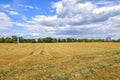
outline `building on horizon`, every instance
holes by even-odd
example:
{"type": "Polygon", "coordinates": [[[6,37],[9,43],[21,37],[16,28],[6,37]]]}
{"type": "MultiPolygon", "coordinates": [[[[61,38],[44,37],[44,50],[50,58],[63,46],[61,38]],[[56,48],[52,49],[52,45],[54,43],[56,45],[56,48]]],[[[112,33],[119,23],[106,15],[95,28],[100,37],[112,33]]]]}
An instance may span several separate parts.
{"type": "Polygon", "coordinates": [[[111,42],[112,41],[111,37],[106,37],[105,41],[107,42],[111,42]]]}

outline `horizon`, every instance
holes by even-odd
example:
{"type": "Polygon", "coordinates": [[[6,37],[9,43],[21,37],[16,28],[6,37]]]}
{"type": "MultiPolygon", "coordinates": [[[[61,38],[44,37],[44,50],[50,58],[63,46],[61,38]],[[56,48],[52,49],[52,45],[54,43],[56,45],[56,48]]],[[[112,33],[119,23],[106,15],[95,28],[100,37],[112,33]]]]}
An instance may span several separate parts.
{"type": "Polygon", "coordinates": [[[80,38],[70,37],[51,37],[49,36],[43,37],[31,38],[33,37],[30,38],[26,37],[28,38],[21,36],[13,35],[12,36],[3,37],[0,36],[0,38],[13,38],[11,37],[14,36],[15,36],[19,39],[21,37],[25,39],[33,39],[37,40],[40,39],[47,38],[60,39],[68,39],[66,38],[75,39],[100,39],[107,40],[105,39],[110,38],[112,40],[119,40],[120,38],[115,39],[111,37],[99,38],[86,38],[88,37],[84,38],[80,38]]]}
{"type": "Polygon", "coordinates": [[[36,0],[0,0],[0,8],[1,6],[0,13],[0,37],[9,37],[13,35],[25,37],[23,38],[36,38],[45,37],[49,36],[55,38],[62,38],[60,37],[67,38],[69,37],[74,38],[96,38],[105,39],[106,37],[110,37],[113,39],[119,39],[120,37],[120,1],[118,0],[46,0],[48,1],[42,0],[44,1],[36,0]]]}

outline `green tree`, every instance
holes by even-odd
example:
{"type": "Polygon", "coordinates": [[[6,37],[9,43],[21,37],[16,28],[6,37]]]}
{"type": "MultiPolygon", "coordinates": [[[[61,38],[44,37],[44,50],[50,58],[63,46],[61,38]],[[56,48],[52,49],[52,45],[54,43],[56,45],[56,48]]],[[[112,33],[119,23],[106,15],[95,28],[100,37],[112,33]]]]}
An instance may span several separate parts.
{"type": "Polygon", "coordinates": [[[59,41],[55,38],[53,38],[52,41],[53,42],[55,43],[59,41]]]}
{"type": "Polygon", "coordinates": [[[3,37],[1,38],[0,39],[0,43],[5,43],[5,38],[3,37]]]}
{"type": "Polygon", "coordinates": [[[12,38],[13,42],[16,43],[17,41],[17,36],[13,35],[12,38]]]}
{"type": "Polygon", "coordinates": [[[38,43],[42,43],[42,38],[38,38],[38,43]]]}
{"type": "Polygon", "coordinates": [[[67,38],[67,42],[77,42],[77,39],[73,38],[67,38]]]}
{"type": "Polygon", "coordinates": [[[24,43],[25,41],[23,37],[19,37],[19,41],[20,43],[24,43]]]}
{"type": "Polygon", "coordinates": [[[48,43],[52,43],[53,39],[54,38],[48,37],[41,39],[44,41],[42,42],[48,43]]]}
{"type": "Polygon", "coordinates": [[[27,39],[27,43],[36,43],[36,40],[34,39],[27,39]]]}
{"type": "Polygon", "coordinates": [[[6,44],[7,43],[13,43],[13,40],[11,38],[7,37],[5,39],[6,44]]]}

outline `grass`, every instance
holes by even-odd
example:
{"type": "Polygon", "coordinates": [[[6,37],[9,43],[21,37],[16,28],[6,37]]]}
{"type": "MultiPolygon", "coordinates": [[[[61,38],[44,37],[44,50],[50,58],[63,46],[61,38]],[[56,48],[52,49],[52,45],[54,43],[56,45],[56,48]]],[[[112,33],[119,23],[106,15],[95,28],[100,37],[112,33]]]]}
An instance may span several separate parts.
{"type": "Polygon", "coordinates": [[[118,80],[120,79],[119,74],[120,76],[120,43],[104,43],[100,42],[102,43],[56,43],[48,44],[50,43],[40,44],[15,44],[0,44],[0,80],[118,80]]]}

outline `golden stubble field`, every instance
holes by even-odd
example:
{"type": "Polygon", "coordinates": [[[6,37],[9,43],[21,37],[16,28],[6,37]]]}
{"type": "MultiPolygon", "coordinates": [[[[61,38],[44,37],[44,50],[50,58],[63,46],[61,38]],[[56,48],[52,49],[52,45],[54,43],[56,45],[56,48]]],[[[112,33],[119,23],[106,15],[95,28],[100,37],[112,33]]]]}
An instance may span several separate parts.
{"type": "Polygon", "coordinates": [[[19,44],[0,44],[0,80],[120,80],[120,43],[104,43],[100,42],[102,43],[37,43],[31,44],[33,43],[19,44]]]}

